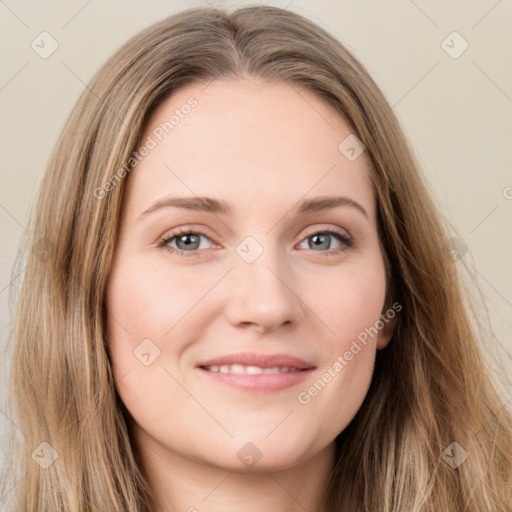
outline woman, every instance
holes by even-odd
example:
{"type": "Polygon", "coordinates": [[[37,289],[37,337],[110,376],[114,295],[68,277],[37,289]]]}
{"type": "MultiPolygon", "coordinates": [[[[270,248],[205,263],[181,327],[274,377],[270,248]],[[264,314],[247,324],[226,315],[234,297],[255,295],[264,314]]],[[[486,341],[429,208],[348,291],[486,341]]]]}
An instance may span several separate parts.
{"type": "Polygon", "coordinates": [[[29,255],[15,320],[11,380],[17,423],[25,435],[12,462],[18,478],[16,510],[89,511],[249,510],[372,511],[508,511],[511,506],[512,422],[491,381],[447,245],[446,233],[393,111],[365,69],[339,42],[301,16],[273,7],[247,7],[229,14],[211,9],[192,9],[157,23],[132,39],[105,64],[77,103],[48,164],[32,224],[29,255]]]}

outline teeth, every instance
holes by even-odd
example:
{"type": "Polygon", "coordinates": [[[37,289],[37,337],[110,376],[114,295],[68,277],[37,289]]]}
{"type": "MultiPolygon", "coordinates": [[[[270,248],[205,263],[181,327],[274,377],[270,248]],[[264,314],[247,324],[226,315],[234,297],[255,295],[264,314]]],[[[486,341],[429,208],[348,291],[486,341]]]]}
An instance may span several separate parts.
{"type": "Polygon", "coordinates": [[[246,366],[238,364],[232,365],[215,365],[204,367],[208,371],[216,373],[220,373],[245,374],[253,375],[262,374],[272,374],[283,373],[296,372],[301,371],[296,368],[290,367],[280,367],[264,368],[256,366],[246,366]]]}
{"type": "MultiPolygon", "coordinates": [[[[231,373],[237,374],[241,374],[245,373],[245,367],[242,365],[235,364],[237,365],[232,365],[230,369],[231,371],[231,373]]],[[[229,370],[229,365],[228,368],[229,370]]]]}
{"type": "Polygon", "coordinates": [[[262,374],[263,372],[263,368],[254,366],[248,366],[245,371],[246,371],[247,374],[262,374]]]}

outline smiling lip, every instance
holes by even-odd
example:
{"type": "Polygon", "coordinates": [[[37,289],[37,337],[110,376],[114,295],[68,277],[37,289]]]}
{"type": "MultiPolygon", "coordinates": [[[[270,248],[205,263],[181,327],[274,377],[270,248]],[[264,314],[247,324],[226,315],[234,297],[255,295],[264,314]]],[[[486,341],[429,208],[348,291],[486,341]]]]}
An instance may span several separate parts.
{"type": "Polygon", "coordinates": [[[277,391],[298,384],[308,377],[316,367],[299,358],[286,354],[267,355],[250,352],[219,357],[198,363],[196,367],[211,378],[217,381],[246,390],[261,391],[277,391]],[[279,373],[232,373],[229,369],[227,374],[216,371],[221,367],[228,367],[233,365],[266,369],[279,369],[279,373]],[[213,367],[213,371],[209,370],[213,367]]]}

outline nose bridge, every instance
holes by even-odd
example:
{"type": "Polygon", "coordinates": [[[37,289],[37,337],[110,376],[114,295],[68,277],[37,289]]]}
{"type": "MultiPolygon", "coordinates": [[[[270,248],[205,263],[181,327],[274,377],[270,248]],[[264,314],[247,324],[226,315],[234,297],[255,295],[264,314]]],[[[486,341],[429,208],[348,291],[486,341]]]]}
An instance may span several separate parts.
{"type": "Polygon", "coordinates": [[[248,236],[235,249],[234,266],[231,276],[232,285],[228,300],[229,304],[226,309],[229,319],[233,324],[246,323],[259,324],[261,328],[268,329],[275,327],[283,323],[296,320],[300,312],[300,302],[292,290],[293,286],[284,256],[279,251],[279,246],[268,243],[269,236],[263,242],[263,237],[248,236]]]}

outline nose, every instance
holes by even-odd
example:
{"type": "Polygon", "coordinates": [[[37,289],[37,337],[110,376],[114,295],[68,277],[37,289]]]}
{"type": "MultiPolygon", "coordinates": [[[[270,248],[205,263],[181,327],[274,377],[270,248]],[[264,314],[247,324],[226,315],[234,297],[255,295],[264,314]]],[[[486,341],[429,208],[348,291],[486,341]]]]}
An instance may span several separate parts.
{"type": "Polygon", "coordinates": [[[227,294],[224,311],[229,323],[236,327],[251,327],[261,333],[266,333],[277,329],[281,326],[294,324],[302,318],[304,311],[298,291],[294,285],[293,275],[283,256],[267,249],[254,261],[250,263],[235,254],[234,267],[229,274],[229,281],[227,285],[227,294]]]}

